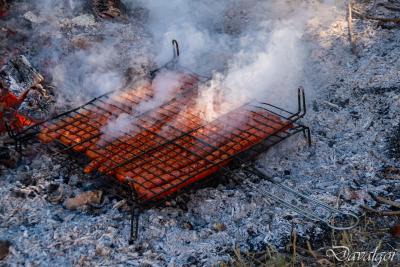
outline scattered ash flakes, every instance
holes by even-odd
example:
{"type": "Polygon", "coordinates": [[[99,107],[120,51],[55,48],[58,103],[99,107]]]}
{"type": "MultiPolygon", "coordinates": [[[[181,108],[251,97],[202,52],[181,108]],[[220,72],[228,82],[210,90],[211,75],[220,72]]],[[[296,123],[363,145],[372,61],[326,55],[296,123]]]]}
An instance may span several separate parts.
{"type": "Polygon", "coordinates": [[[188,195],[188,201],[184,210],[178,207],[162,207],[148,210],[143,213],[140,220],[140,238],[134,245],[128,246],[129,228],[129,209],[113,208],[117,202],[105,200],[99,212],[93,212],[88,208],[75,211],[70,211],[64,208],[61,201],[55,204],[51,203],[50,198],[62,189],[64,199],[79,194],[85,190],[78,186],[79,180],[84,179],[79,173],[71,174],[70,179],[64,180],[63,169],[54,158],[43,155],[33,160],[31,164],[21,166],[3,176],[1,182],[1,219],[0,230],[3,237],[12,243],[13,251],[8,260],[11,264],[46,263],[68,265],[83,265],[95,262],[99,264],[122,264],[126,262],[164,265],[169,264],[183,265],[189,263],[197,265],[208,265],[223,260],[228,261],[233,247],[239,247],[244,250],[260,250],[268,243],[284,244],[283,240],[286,232],[291,230],[291,224],[273,213],[282,214],[288,213],[278,207],[272,207],[258,196],[247,190],[227,189],[221,185],[215,188],[204,188],[194,194],[188,195]]]}
{"type": "MultiPolygon", "coordinates": [[[[310,53],[317,61],[312,67],[312,71],[319,74],[315,76],[309,71],[310,79],[326,76],[322,83],[315,81],[314,85],[320,84],[320,88],[308,88],[309,98],[313,99],[304,123],[312,129],[313,146],[309,148],[304,141],[298,139],[293,142],[298,146],[291,146],[290,141],[272,149],[259,158],[259,163],[265,167],[267,172],[285,179],[285,183],[295,188],[308,193],[312,196],[332,205],[338,202],[341,209],[361,214],[358,206],[362,204],[373,205],[375,201],[367,194],[370,192],[395,198],[399,188],[398,171],[399,164],[394,160],[400,130],[398,126],[400,117],[398,85],[400,81],[398,70],[400,66],[399,56],[400,50],[395,44],[400,37],[398,30],[380,29],[374,21],[357,21],[356,28],[360,53],[359,57],[351,56],[346,30],[318,36],[315,29],[311,30],[310,36],[323,43],[310,53]],[[336,35],[332,45],[331,38],[336,35]]],[[[341,25],[342,19],[332,24],[341,25]]],[[[302,220],[305,229],[309,225],[302,220]]]]}
{"type": "Polygon", "coordinates": [[[0,181],[1,187],[0,192],[2,196],[0,200],[0,234],[5,240],[9,240],[12,244],[12,251],[7,262],[13,265],[42,264],[46,263],[64,265],[73,265],[90,264],[95,258],[98,263],[107,265],[118,262],[122,264],[125,260],[137,258],[139,254],[135,255],[133,246],[129,247],[127,243],[129,230],[129,215],[126,211],[122,211],[112,207],[117,203],[104,199],[102,207],[96,207],[96,211],[89,207],[76,211],[70,211],[64,208],[62,203],[51,204],[49,197],[62,187],[64,199],[83,192],[82,188],[63,183],[64,179],[61,174],[63,166],[58,165],[54,159],[45,155],[37,158],[29,165],[22,165],[15,170],[3,175],[0,181]]]}

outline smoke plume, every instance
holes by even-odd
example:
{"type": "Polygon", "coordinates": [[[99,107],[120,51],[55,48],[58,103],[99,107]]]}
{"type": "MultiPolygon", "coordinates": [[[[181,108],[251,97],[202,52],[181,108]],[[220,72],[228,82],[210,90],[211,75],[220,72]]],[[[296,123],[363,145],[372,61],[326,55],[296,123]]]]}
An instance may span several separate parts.
{"type": "MultiPolygon", "coordinates": [[[[207,0],[129,0],[122,1],[127,11],[122,21],[99,20],[93,16],[87,0],[54,1],[41,0],[32,2],[31,10],[41,23],[33,23],[32,41],[37,41],[43,47],[35,57],[35,61],[48,75],[60,91],[59,105],[75,106],[89,99],[109,91],[123,88],[128,80],[139,80],[154,67],[162,65],[172,58],[171,39],[179,40],[181,49],[180,64],[197,73],[212,78],[200,87],[197,106],[206,120],[211,120],[237,106],[254,99],[290,108],[295,100],[297,87],[304,82],[304,70],[307,65],[308,46],[303,37],[308,21],[313,18],[326,19],[328,12],[321,12],[336,4],[334,0],[320,1],[307,0],[301,1],[283,0],[223,0],[219,1],[207,0]]],[[[141,104],[138,111],[144,111],[155,107],[167,99],[170,94],[171,77],[163,77],[154,90],[154,99],[141,104]]],[[[127,115],[110,122],[108,129],[127,130],[126,126],[134,123],[127,115]]]]}
{"type": "Polygon", "coordinates": [[[307,53],[307,47],[302,38],[308,19],[313,15],[313,9],[317,4],[312,2],[286,1],[259,1],[255,0],[219,1],[202,0],[196,1],[175,0],[171,1],[155,0],[151,1],[139,0],[133,3],[138,4],[149,10],[149,16],[148,27],[154,39],[153,50],[158,52],[155,56],[158,64],[167,61],[171,54],[169,44],[171,39],[179,39],[181,46],[181,53],[180,64],[196,72],[212,77],[210,81],[202,86],[199,94],[198,105],[207,120],[214,118],[230,109],[253,99],[270,102],[285,107],[290,107],[296,95],[296,90],[303,75],[304,60],[307,53]]]}

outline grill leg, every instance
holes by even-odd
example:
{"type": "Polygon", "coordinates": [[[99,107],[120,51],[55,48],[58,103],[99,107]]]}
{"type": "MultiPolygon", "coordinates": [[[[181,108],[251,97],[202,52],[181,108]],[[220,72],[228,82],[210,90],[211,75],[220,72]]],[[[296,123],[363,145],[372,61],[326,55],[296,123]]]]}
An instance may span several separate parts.
{"type": "Polygon", "coordinates": [[[139,207],[138,209],[138,204],[136,201],[136,193],[132,185],[129,185],[131,189],[131,199],[132,203],[131,212],[131,219],[130,232],[129,245],[132,245],[137,238],[138,237],[139,219],[141,211],[139,207]]]}
{"type": "Polygon", "coordinates": [[[307,140],[309,146],[310,148],[312,144],[311,137],[311,132],[309,127],[304,126],[303,132],[304,136],[307,140]]]}
{"type": "Polygon", "coordinates": [[[138,237],[139,219],[141,211],[136,207],[136,203],[132,205],[131,216],[131,225],[130,232],[129,245],[132,245],[137,238],[138,237]]]}
{"type": "Polygon", "coordinates": [[[22,141],[20,140],[15,140],[14,146],[15,144],[15,150],[18,154],[18,161],[17,163],[18,165],[21,164],[23,158],[22,147],[23,149],[22,145],[22,141]]]}

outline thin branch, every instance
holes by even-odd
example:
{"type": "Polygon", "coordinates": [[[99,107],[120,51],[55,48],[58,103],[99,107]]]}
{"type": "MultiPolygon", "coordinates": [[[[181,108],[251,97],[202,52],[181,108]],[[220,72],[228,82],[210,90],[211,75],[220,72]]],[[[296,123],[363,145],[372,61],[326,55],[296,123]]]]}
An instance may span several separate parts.
{"type": "Polygon", "coordinates": [[[389,205],[396,208],[400,208],[400,203],[380,196],[376,196],[374,197],[376,201],[381,203],[389,205]]]}
{"type": "Polygon", "coordinates": [[[350,7],[351,10],[353,14],[362,19],[377,20],[375,21],[387,22],[400,23],[400,18],[392,18],[378,17],[372,16],[368,14],[362,14],[361,12],[357,11],[353,8],[350,7]]]}
{"type": "Polygon", "coordinates": [[[376,214],[382,216],[400,216],[400,211],[381,211],[377,210],[365,205],[361,205],[360,207],[364,209],[368,212],[376,214]]]}
{"type": "Polygon", "coordinates": [[[347,19],[348,23],[348,31],[349,39],[351,46],[351,50],[354,55],[358,54],[357,53],[356,45],[356,41],[355,36],[354,38],[352,31],[353,33],[352,20],[352,9],[351,4],[352,6],[352,2],[353,1],[349,0],[348,5],[347,19]]]}
{"type": "Polygon", "coordinates": [[[389,10],[398,11],[400,11],[400,7],[392,4],[386,3],[380,3],[379,5],[384,7],[389,10]]]}

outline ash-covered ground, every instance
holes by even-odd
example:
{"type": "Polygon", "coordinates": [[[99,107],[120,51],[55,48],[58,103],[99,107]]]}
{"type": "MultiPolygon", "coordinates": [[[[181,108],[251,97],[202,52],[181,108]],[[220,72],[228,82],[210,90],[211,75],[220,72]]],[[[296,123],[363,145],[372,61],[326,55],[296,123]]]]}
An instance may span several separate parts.
{"type": "MultiPolygon", "coordinates": [[[[7,266],[184,266],[209,266],[231,259],[234,247],[244,251],[264,249],[268,245],[284,248],[290,238],[292,227],[297,229],[298,235],[313,242],[320,242],[330,230],[325,226],[308,220],[254,192],[244,185],[225,183],[191,192],[158,208],[148,209],[141,214],[138,241],[128,246],[129,226],[129,210],[123,201],[106,194],[100,205],[83,207],[76,211],[67,210],[63,204],[66,199],[93,188],[90,177],[83,175],[78,167],[68,172],[69,158],[63,155],[54,156],[49,149],[39,144],[33,144],[26,149],[24,161],[16,167],[12,160],[3,166],[0,181],[0,239],[11,241],[10,253],[0,264],[7,266]]],[[[369,192],[400,201],[400,167],[390,146],[392,138],[398,134],[400,95],[400,28],[398,24],[379,25],[377,21],[354,19],[353,32],[356,38],[358,56],[350,52],[346,14],[344,6],[324,10],[335,17],[328,23],[310,18],[302,38],[310,47],[307,53],[308,63],[304,68],[304,76],[300,85],[307,87],[308,113],[302,122],[312,128],[312,147],[299,135],[260,155],[256,162],[272,177],[278,177],[286,184],[340,209],[361,214],[360,204],[374,205],[369,192]]],[[[141,8],[128,15],[135,16],[135,30],[128,24],[96,20],[84,5],[76,14],[64,14],[62,8],[53,14],[52,21],[56,21],[67,37],[55,38],[62,53],[34,54],[41,47],[54,45],[54,38],[46,44],[47,36],[29,34],[30,29],[37,31],[42,27],[54,27],[53,23],[37,26],[39,18],[26,13],[33,8],[22,1],[12,5],[9,17],[2,21],[1,35],[9,34],[23,43],[22,48],[41,72],[42,63],[52,64],[53,56],[60,57],[67,62],[64,66],[83,68],[79,62],[80,55],[75,46],[91,46],[105,28],[115,35],[122,48],[129,44],[131,58],[144,57],[139,62],[148,67],[153,59],[145,58],[147,44],[152,42],[141,22],[146,16],[141,8]],[[130,45],[137,42],[136,50],[130,45]]],[[[370,11],[371,4],[355,5],[359,10],[372,12],[376,15],[395,16],[400,14],[379,7],[370,11]]],[[[13,51],[7,50],[16,39],[1,38],[3,58],[13,51]]],[[[132,60],[123,55],[124,61],[119,61],[121,57],[110,57],[118,62],[105,62],[110,66],[130,65],[132,60]]],[[[258,186],[277,194],[282,194],[266,181],[258,181],[258,186]]],[[[75,84],[60,84],[53,76],[55,85],[74,88],[75,84]]],[[[90,73],[102,73],[103,69],[90,69],[90,73]]],[[[64,90],[65,99],[75,97],[64,90]]],[[[104,80],[118,79],[113,75],[108,75],[104,80]]],[[[388,228],[399,222],[394,218],[388,228]]],[[[106,91],[113,82],[102,87],[106,91]]],[[[251,179],[237,170],[245,179],[251,179]]]]}

